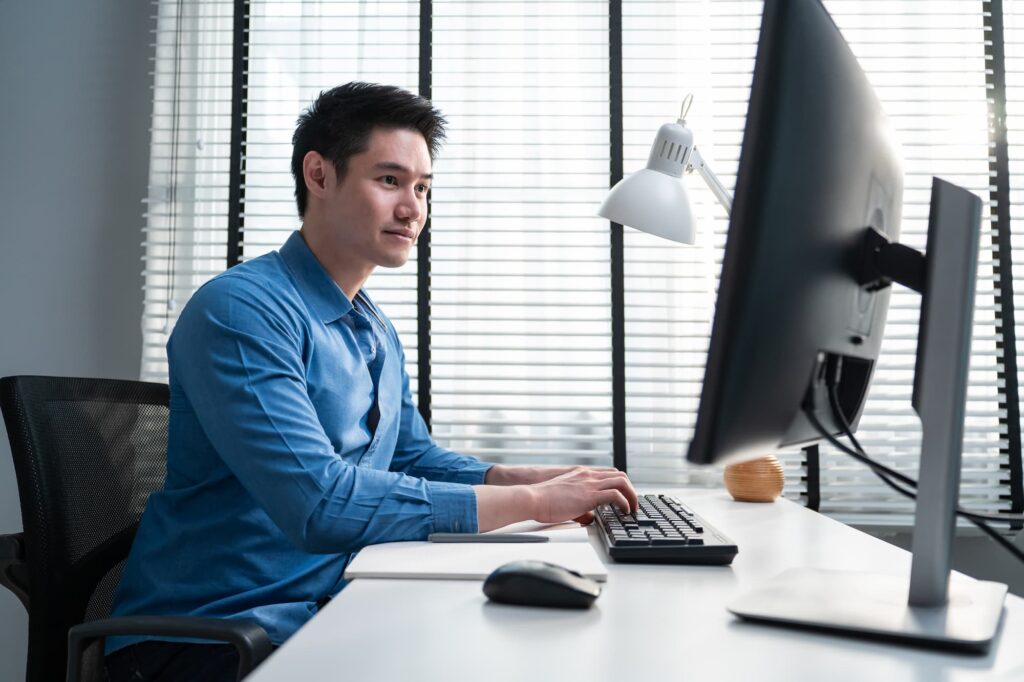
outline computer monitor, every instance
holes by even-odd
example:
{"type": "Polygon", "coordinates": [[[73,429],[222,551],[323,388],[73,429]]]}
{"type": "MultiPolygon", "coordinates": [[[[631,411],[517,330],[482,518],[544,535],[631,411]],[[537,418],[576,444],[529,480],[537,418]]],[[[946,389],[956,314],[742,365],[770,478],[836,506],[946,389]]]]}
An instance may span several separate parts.
{"type": "Polygon", "coordinates": [[[949,560],[958,485],[981,201],[965,190],[935,179],[926,256],[898,244],[903,183],[900,156],[883,109],[842,35],[819,0],[768,0],[765,5],[699,412],[687,459],[698,464],[736,460],[843,434],[845,420],[855,430],[881,346],[891,281],[901,282],[923,293],[914,405],[922,419],[926,461],[922,461],[911,580],[869,574],[793,571],[731,606],[734,613],[752,620],[801,625],[901,640],[984,649],[995,634],[1006,586],[984,582],[980,591],[958,578],[950,582],[949,560]],[[839,415],[828,398],[836,390],[839,415]]]}
{"type": "MultiPolygon", "coordinates": [[[[844,372],[841,393],[852,426],[856,426],[882,339],[890,289],[871,291],[860,283],[858,253],[867,226],[872,226],[894,241],[899,237],[903,184],[900,156],[882,109],[862,70],[824,8],[815,0],[766,2],[763,18],[698,420],[687,458],[698,463],[769,453],[780,447],[800,445],[820,439],[801,407],[824,352],[843,356],[856,371],[844,372]]],[[[829,428],[837,435],[841,429],[829,419],[829,428]]]]}

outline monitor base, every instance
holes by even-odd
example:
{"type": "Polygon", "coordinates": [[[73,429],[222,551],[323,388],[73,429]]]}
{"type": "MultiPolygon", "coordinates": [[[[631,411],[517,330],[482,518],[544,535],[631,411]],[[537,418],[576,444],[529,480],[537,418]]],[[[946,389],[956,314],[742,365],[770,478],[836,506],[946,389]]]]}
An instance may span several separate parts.
{"type": "Polygon", "coordinates": [[[879,639],[900,643],[986,653],[999,627],[1007,586],[1000,583],[981,581],[957,574],[950,575],[948,604],[938,607],[916,607],[908,605],[909,579],[898,576],[860,572],[806,569],[791,569],[781,574],[756,590],[743,596],[729,606],[729,611],[742,618],[752,621],[830,631],[842,635],[879,639]]]}

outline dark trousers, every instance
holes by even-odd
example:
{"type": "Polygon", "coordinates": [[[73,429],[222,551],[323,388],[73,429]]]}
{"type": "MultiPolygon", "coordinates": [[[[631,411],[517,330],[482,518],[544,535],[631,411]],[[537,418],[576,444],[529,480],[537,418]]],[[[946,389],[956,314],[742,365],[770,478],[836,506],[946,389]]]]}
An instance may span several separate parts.
{"type": "Polygon", "coordinates": [[[235,646],[227,644],[207,644],[158,641],[145,641],[114,652],[106,658],[107,673],[109,682],[175,682],[179,681],[202,682],[236,682],[239,659],[235,646]]]}

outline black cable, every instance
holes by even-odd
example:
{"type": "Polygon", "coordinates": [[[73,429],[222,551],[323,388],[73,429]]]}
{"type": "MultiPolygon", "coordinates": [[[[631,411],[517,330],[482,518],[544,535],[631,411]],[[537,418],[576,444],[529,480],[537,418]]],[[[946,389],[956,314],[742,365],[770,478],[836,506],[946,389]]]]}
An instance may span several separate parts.
{"type": "Polygon", "coordinates": [[[1024,562],[1024,551],[1019,550],[1015,545],[985,523],[974,519],[968,518],[973,524],[992,538],[1005,549],[1012,554],[1019,560],[1024,562]]]}
{"type": "MultiPolygon", "coordinates": [[[[814,413],[813,408],[808,408],[805,413],[817,431],[833,445],[858,461],[868,466],[884,483],[897,492],[913,500],[917,499],[916,493],[896,484],[891,478],[897,479],[914,489],[918,487],[916,481],[871,459],[857,441],[838,401],[837,382],[832,380],[834,376],[829,376],[827,383],[829,387],[829,401],[834,415],[839,422],[845,435],[856,447],[856,451],[843,444],[825,429],[814,413]]],[[[965,518],[989,536],[1020,561],[1024,562],[1024,552],[1004,537],[987,525],[984,521],[1009,522],[1020,522],[1023,516],[1011,514],[986,514],[968,511],[957,505],[955,509],[956,514],[965,518]]]]}
{"type": "Polygon", "coordinates": [[[868,467],[885,483],[894,490],[911,499],[916,499],[915,493],[893,482],[892,478],[896,478],[916,489],[916,482],[902,474],[876,462],[843,444],[825,429],[812,411],[807,411],[807,416],[816,430],[834,446],[868,467]]]}
{"type": "MultiPolygon", "coordinates": [[[[852,430],[839,404],[836,385],[832,382],[829,392],[830,403],[834,415],[838,420],[846,436],[856,448],[856,452],[851,451],[828,434],[826,435],[832,443],[852,456],[868,465],[878,475],[880,470],[889,476],[896,478],[915,490],[918,486],[916,481],[869,458],[865,451],[853,435],[852,430]]],[[[1024,521],[1024,515],[1012,514],[990,514],[966,510],[958,505],[956,509],[957,514],[973,521],[990,521],[1012,523],[1024,521]]],[[[902,493],[916,500],[916,493],[903,489],[902,493]]],[[[821,433],[826,431],[819,421],[816,427],[821,433]]]]}
{"type": "MultiPolygon", "coordinates": [[[[888,474],[893,473],[903,478],[905,477],[848,448],[828,433],[813,414],[808,411],[808,416],[815,428],[833,445],[847,454],[864,463],[887,485],[894,490],[911,499],[916,500],[916,494],[901,487],[895,483],[889,478],[888,474]]],[[[1024,553],[996,531],[989,527],[981,518],[985,518],[986,516],[967,511],[958,506],[955,511],[959,515],[964,517],[988,535],[1019,560],[1024,562],[1024,553]]],[[[987,520],[1006,521],[1016,521],[1016,519],[998,517],[987,520]]],[[[915,488],[917,482],[911,481],[915,488]]]]}

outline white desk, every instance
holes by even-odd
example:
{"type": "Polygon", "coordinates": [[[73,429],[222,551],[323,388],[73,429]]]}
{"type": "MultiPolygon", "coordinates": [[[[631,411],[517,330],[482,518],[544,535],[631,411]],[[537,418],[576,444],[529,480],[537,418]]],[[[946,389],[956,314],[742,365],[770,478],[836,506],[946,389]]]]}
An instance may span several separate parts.
{"type": "Polygon", "coordinates": [[[769,680],[959,682],[965,680],[1024,680],[1024,599],[1008,595],[1001,631],[987,657],[952,654],[745,623],[726,612],[725,604],[760,581],[790,567],[849,568],[909,575],[909,553],[787,501],[764,505],[734,503],[723,491],[690,490],[677,494],[738,544],[740,550],[731,567],[631,565],[609,562],[609,579],[592,610],[580,612],[497,605],[486,601],[478,581],[356,580],[248,679],[254,682],[295,680],[398,681],[511,680],[586,682],[769,680]]]}

